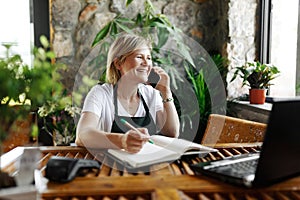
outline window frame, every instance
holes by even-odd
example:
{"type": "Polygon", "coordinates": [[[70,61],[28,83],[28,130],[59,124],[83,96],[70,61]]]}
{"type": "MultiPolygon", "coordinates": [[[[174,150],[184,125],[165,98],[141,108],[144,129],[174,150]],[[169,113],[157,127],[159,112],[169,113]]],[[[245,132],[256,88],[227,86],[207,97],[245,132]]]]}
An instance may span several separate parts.
{"type": "Polygon", "coordinates": [[[260,5],[260,36],[259,57],[259,61],[262,63],[270,63],[271,55],[271,41],[272,16],[271,12],[272,6],[272,1],[270,0],[261,0],[260,5]]]}
{"type": "Polygon", "coordinates": [[[50,41],[50,14],[49,7],[50,3],[49,0],[30,0],[30,6],[32,9],[32,15],[31,13],[33,23],[34,25],[34,45],[37,47],[41,47],[40,38],[41,34],[42,35],[46,36],[50,41]]]}

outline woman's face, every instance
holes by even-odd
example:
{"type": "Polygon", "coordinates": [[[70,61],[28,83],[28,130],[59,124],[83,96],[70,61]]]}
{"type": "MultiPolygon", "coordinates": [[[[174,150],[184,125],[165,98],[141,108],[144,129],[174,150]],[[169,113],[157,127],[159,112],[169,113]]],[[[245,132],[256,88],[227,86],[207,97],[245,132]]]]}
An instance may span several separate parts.
{"type": "Polygon", "coordinates": [[[127,77],[131,80],[135,80],[138,82],[146,82],[148,79],[149,74],[152,68],[152,60],[150,51],[148,47],[146,46],[145,46],[135,51],[125,59],[125,63],[121,64],[119,69],[123,78],[127,77]]]}

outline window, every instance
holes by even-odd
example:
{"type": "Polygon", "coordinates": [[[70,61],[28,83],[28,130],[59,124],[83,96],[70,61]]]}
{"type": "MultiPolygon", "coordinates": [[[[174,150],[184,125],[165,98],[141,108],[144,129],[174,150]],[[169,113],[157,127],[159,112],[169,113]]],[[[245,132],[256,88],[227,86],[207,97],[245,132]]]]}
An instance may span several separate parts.
{"type": "Polygon", "coordinates": [[[0,35],[0,57],[4,57],[6,53],[6,49],[2,44],[12,43],[13,45],[10,49],[11,54],[20,54],[22,58],[26,64],[31,65],[32,57],[32,50],[33,46],[40,46],[39,36],[44,35],[49,38],[50,33],[49,28],[49,0],[8,0],[6,1],[0,1],[0,24],[1,28],[0,35]]]}
{"type": "Polygon", "coordinates": [[[6,48],[2,45],[8,43],[13,43],[13,45],[10,52],[13,54],[20,54],[26,64],[31,64],[31,48],[33,44],[33,23],[31,23],[30,10],[30,0],[10,0],[8,1],[0,1],[0,24],[1,28],[0,35],[0,56],[4,57],[6,52],[6,48]]]}
{"type": "MultiPolygon", "coordinates": [[[[261,61],[268,61],[272,64],[278,67],[281,72],[279,77],[273,80],[274,85],[271,86],[269,93],[272,96],[295,96],[296,94],[297,51],[298,25],[298,15],[299,1],[297,0],[281,1],[283,0],[266,0],[262,2],[264,2],[268,7],[268,1],[270,6],[269,10],[270,10],[269,20],[270,24],[269,28],[270,32],[264,39],[269,39],[269,52],[265,54],[266,59],[261,61]]],[[[266,26],[269,24],[265,23],[266,26]]],[[[265,26],[265,31],[267,29],[265,26]]]]}

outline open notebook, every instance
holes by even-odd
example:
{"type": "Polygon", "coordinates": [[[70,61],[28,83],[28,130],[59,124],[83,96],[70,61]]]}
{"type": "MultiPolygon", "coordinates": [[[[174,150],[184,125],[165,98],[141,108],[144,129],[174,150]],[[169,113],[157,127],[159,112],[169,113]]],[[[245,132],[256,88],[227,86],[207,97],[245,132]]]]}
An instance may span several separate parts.
{"type": "Polygon", "coordinates": [[[199,156],[203,156],[210,152],[214,152],[218,150],[212,148],[201,145],[184,139],[172,138],[164,136],[158,135],[154,135],[149,138],[154,142],[154,144],[146,142],[140,152],[133,154],[127,152],[123,150],[111,149],[107,150],[107,154],[112,157],[127,168],[136,168],[148,166],[154,164],[165,162],[173,161],[180,158],[183,155],[198,154],[199,156]]]}
{"type": "Polygon", "coordinates": [[[260,153],[253,153],[230,157],[220,160],[204,163],[192,164],[191,167],[197,172],[195,173],[204,174],[216,178],[226,182],[249,187],[259,187],[269,185],[282,180],[295,176],[300,175],[300,116],[300,99],[298,98],[287,100],[274,100],[263,144],[260,153]]]}

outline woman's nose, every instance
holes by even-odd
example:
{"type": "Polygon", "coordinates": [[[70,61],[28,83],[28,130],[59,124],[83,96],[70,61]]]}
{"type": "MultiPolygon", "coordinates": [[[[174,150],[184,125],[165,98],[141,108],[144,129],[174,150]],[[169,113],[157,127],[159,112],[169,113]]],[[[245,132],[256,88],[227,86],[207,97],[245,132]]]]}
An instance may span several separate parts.
{"type": "Polygon", "coordinates": [[[150,62],[147,58],[143,58],[142,60],[142,64],[145,66],[147,66],[151,63],[150,62]]]}

